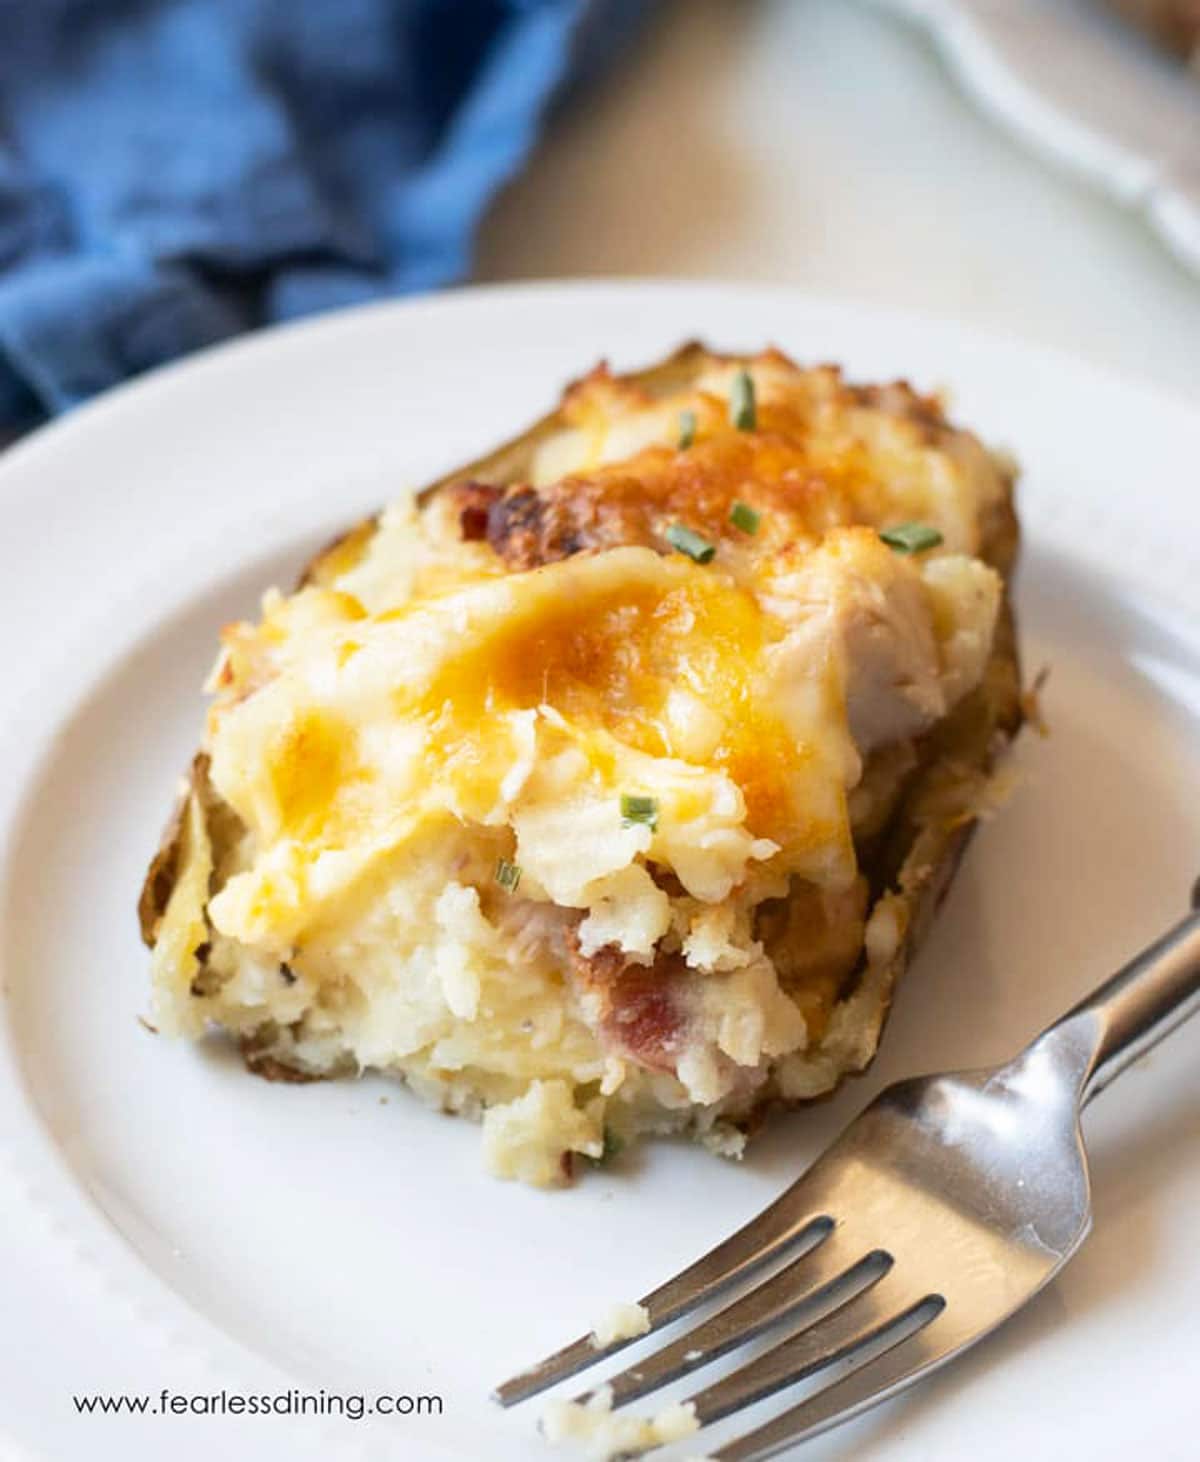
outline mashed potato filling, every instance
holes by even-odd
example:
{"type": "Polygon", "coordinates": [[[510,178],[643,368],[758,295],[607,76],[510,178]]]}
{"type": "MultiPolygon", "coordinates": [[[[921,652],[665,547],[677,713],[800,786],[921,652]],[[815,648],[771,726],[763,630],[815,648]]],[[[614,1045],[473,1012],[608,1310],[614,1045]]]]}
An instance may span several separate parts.
{"type": "Polygon", "coordinates": [[[574,1153],[594,1159],[636,1132],[691,1126],[721,1151],[739,1148],[734,1124],[777,1071],[792,1091],[822,1080],[819,1046],[864,947],[866,891],[859,869],[860,803],[894,800],[918,738],[979,682],[991,645],[1001,583],[976,557],[982,474],[881,410],[829,406],[808,374],[769,355],[754,363],[760,415],[753,430],[734,430],[726,403],[732,366],[667,402],[637,399],[603,376],[574,389],[561,433],[542,445],[517,496],[487,485],[390,508],[371,535],[346,541],[294,595],[267,594],[260,621],[227,629],[207,725],[207,782],[239,829],[230,851],[177,888],[157,954],[159,1019],[168,1030],[219,1022],[292,1071],[391,1070],[444,1109],[483,1114],[485,1155],[493,1172],[541,1185],[563,1180],[574,1153]],[[918,511],[943,536],[939,551],[909,556],[886,546],[879,525],[918,511]],[[184,945],[204,945],[203,973],[186,990],[175,975],[184,945]],[[685,521],[713,553],[672,552],[667,527],[685,521]],[[732,502],[753,499],[755,531],[730,526],[732,502]],[[677,446],[680,412],[696,419],[696,443],[677,446]]]}

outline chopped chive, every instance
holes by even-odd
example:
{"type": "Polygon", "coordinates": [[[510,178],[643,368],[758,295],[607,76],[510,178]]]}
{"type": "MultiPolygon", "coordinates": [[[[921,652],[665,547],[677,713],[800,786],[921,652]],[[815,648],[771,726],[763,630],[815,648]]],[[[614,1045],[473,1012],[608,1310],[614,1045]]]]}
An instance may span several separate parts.
{"type": "Polygon", "coordinates": [[[756,426],[756,404],[754,383],[750,373],[744,368],[735,373],[732,383],[730,397],[730,418],[737,431],[753,431],[756,426]]]}
{"type": "Polygon", "coordinates": [[[697,427],[697,419],[695,411],[691,409],[686,409],[680,412],[679,421],[679,431],[678,448],[683,451],[692,446],[695,439],[697,427]]]}
{"type": "Polygon", "coordinates": [[[622,794],[620,801],[620,809],[623,826],[645,825],[653,831],[658,826],[658,800],[652,796],[632,794],[622,794]]]}
{"type": "Polygon", "coordinates": [[[503,858],[499,858],[496,865],[494,877],[496,882],[507,891],[511,893],[516,891],[521,879],[522,873],[520,866],[503,858]]]}
{"type": "Polygon", "coordinates": [[[613,1161],[623,1150],[625,1146],[625,1140],[610,1127],[606,1126],[603,1131],[603,1145],[600,1157],[595,1160],[597,1166],[603,1166],[613,1161]]]}
{"type": "Polygon", "coordinates": [[[757,532],[761,519],[760,513],[746,503],[740,500],[735,500],[730,511],[730,521],[737,527],[751,536],[757,532]]]}
{"type": "Polygon", "coordinates": [[[675,548],[684,553],[699,564],[707,564],[715,557],[716,546],[697,532],[681,524],[675,523],[668,527],[665,534],[666,540],[675,548]]]}
{"type": "Polygon", "coordinates": [[[881,530],[880,537],[890,547],[897,552],[908,553],[922,552],[940,545],[944,541],[940,530],[919,522],[908,522],[892,528],[881,530]]]}

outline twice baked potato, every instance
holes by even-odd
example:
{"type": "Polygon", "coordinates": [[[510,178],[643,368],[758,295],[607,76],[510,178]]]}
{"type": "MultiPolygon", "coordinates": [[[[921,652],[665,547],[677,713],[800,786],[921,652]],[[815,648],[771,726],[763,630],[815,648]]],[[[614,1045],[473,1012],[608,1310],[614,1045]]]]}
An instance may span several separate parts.
{"type": "Polygon", "coordinates": [[[852,387],[830,366],[802,369],[777,351],[728,357],[691,344],[653,368],[620,377],[601,367],[567,389],[559,409],[522,436],[352,529],[311,563],[293,594],[267,593],[259,622],[226,627],[213,676],[205,737],[140,898],[141,931],[153,950],[154,1013],[160,1030],[196,1036],[215,1024],[238,1038],[250,1068],[277,1079],[388,1071],[446,1110],[481,1116],[491,1170],[543,1185],[569,1178],[574,1154],[596,1159],[641,1133],[686,1130],[731,1155],[767,1104],[817,1098],[873,1058],[893,989],[989,800],[994,760],[1020,724],[1020,686],[1008,586],[1017,544],[1012,467],[906,385],[852,387]]]}

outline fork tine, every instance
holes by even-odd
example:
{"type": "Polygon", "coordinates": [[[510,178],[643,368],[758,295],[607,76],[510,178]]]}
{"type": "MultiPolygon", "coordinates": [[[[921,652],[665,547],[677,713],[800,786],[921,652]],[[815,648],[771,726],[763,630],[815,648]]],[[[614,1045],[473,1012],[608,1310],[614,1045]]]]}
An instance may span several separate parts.
{"type": "MultiPolygon", "coordinates": [[[[804,1244],[806,1253],[828,1238],[834,1222],[819,1210],[803,1207],[795,1184],[742,1228],[640,1301],[649,1316],[651,1332],[673,1321],[791,1247],[804,1244]]],[[[616,1340],[604,1346],[594,1345],[590,1336],[584,1336],[497,1387],[492,1398],[507,1408],[613,1354],[638,1337],[616,1340]]]]}
{"type": "Polygon", "coordinates": [[[926,1296],[906,1305],[892,1297],[893,1283],[885,1279],[816,1324],[792,1336],[691,1398],[699,1424],[706,1425],[842,1360],[853,1358],[857,1352],[869,1348],[874,1353],[873,1342],[882,1342],[893,1334],[903,1338],[930,1321],[945,1306],[940,1297],[926,1296]]]}
{"type": "Polygon", "coordinates": [[[699,1368],[786,1318],[814,1323],[852,1300],[883,1277],[892,1264],[891,1257],[878,1250],[863,1255],[860,1247],[851,1246],[837,1230],[814,1250],[802,1255],[675,1341],[606,1382],[614,1409],[699,1368]]]}
{"type": "MultiPolygon", "coordinates": [[[[887,1344],[873,1346],[849,1374],[750,1433],[727,1444],[709,1454],[710,1462],[761,1462],[864,1411],[913,1384],[952,1353],[954,1344],[936,1343],[926,1329],[940,1310],[922,1319],[915,1315],[913,1326],[889,1337],[887,1344]]],[[[936,1303],[938,1297],[931,1297],[916,1307],[917,1312],[936,1303]]]]}

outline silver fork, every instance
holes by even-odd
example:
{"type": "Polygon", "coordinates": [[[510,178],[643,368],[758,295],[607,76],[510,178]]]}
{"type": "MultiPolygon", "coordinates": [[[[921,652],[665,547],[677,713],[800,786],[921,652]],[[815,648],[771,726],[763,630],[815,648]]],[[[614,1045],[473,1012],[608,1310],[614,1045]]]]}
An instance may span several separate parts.
{"type": "MultiPolygon", "coordinates": [[[[999,1068],[901,1081],[883,1091],[799,1180],[747,1225],[641,1301],[656,1331],[776,1261],[786,1263],[722,1309],[609,1381],[614,1408],[670,1383],[774,1328],[785,1333],[778,1343],[690,1398],[702,1427],[802,1380],[820,1377],[822,1388],[757,1429],[709,1453],[714,1462],[760,1462],[853,1416],[913,1383],[989,1333],[1043,1287],[1078,1249],[1091,1225],[1089,1178],[1078,1118],[1082,1107],[1130,1064],[1200,1008],[1200,912],[1194,912],[1033,1041],[1015,1060],[999,1068]]],[[[586,1336],[501,1385],[493,1395],[504,1407],[519,1402],[617,1352],[629,1339],[598,1346],[586,1336]]]]}

